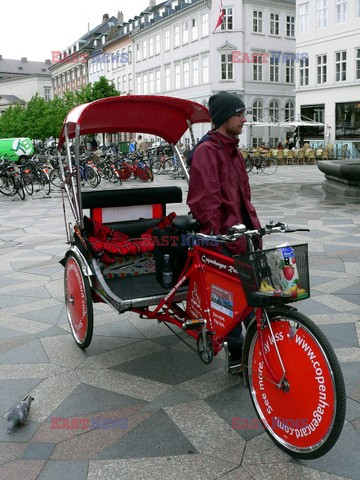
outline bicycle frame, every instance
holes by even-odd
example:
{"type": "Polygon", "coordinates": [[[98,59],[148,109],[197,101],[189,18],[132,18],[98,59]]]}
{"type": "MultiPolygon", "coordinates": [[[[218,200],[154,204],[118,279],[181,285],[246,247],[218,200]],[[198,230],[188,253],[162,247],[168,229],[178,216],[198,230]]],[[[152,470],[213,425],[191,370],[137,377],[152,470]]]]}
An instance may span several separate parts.
{"type": "MultiPolygon", "coordinates": [[[[253,310],[247,303],[237,271],[234,265],[234,260],[214,251],[199,246],[195,246],[188,249],[188,259],[177,283],[153,311],[146,308],[132,310],[150,319],[156,319],[160,321],[171,323],[181,328],[184,320],[203,319],[206,330],[210,336],[215,355],[221,350],[225,339],[237,324],[245,320],[253,310]],[[173,300],[177,291],[189,279],[187,298],[187,306],[185,311],[181,310],[178,306],[174,307],[173,300]],[[173,315],[180,315],[180,320],[173,315]],[[222,306],[221,302],[227,306],[222,306]]],[[[199,336],[199,331],[190,329],[186,332],[197,340],[199,336]]]]}

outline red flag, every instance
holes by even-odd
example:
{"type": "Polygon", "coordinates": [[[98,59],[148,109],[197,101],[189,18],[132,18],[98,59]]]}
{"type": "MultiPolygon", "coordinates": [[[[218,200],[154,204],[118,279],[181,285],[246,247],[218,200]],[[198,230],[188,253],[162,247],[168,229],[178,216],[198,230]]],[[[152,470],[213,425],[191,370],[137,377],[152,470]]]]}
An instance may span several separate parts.
{"type": "Polygon", "coordinates": [[[225,15],[225,11],[223,10],[222,1],[223,0],[220,0],[220,8],[219,6],[220,11],[219,12],[219,16],[216,25],[214,29],[214,32],[222,23],[225,15]]]}

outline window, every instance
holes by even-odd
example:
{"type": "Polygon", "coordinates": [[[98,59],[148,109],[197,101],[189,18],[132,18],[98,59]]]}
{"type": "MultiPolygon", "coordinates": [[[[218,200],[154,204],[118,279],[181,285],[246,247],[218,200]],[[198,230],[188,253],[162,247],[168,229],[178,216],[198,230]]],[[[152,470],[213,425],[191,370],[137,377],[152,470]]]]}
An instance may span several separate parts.
{"type": "Polygon", "coordinates": [[[146,59],[147,57],[147,41],[146,39],[142,41],[142,59],[146,59]]]}
{"type": "Polygon", "coordinates": [[[202,15],[202,37],[208,36],[209,34],[209,17],[207,13],[202,15]]]}
{"type": "Polygon", "coordinates": [[[197,18],[193,18],[192,21],[192,41],[193,41],[198,39],[198,23],[197,18]]]}
{"type": "Polygon", "coordinates": [[[295,114],[295,109],[294,104],[292,101],[288,101],[285,105],[285,121],[289,121],[294,120],[295,114]]]}
{"type": "Polygon", "coordinates": [[[165,91],[170,91],[171,87],[171,73],[170,66],[166,66],[165,69],[165,91]]]}
{"type": "Polygon", "coordinates": [[[183,79],[184,87],[189,87],[190,83],[189,70],[189,61],[187,60],[183,62],[183,79]]]}
{"type": "Polygon", "coordinates": [[[343,139],[348,141],[350,137],[353,141],[358,141],[359,137],[360,119],[360,110],[358,107],[358,102],[348,102],[346,103],[336,103],[335,110],[336,138],[337,139],[343,139]]]}
{"type": "Polygon", "coordinates": [[[149,75],[149,94],[154,94],[154,72],[150,72],[149,75]]]}
{"type": "Polygon", "coordinates": [[[126,75],[123,75],[122,80],[122,92],[126,92],[127,91],[126,87],[126,83],[127,77],[126,75]]]}
{"type": "Polygon", "coordinates": [[[118,77],[117,80],[117,91],[120,92],[121,92],[121,77],[118,77]]]}
{"type": "Polygon", "coordinates": [[[358,48],[357,47],[355,56],[356,62],[356,68],[355,70],[356,80],[360,80],[360,48],[358,48]]]}
{"type": "Polygon", "coordinates": [[[327,79],[327,55],[320,55],[316,57],[316,66],[317,80],[317,84],[321,84],[326,83],[327,79]]]}
{"type": "Polygon", "coordinates": [[[295,62],[294,58],[287,58],[286,61],[286,83],[294,83],[294,76],[295,66],[295,62]]]}
{"type": "Polygon", "coordinates": [[[360,17],[360,0],[356,0],[356,17],[360,17]]]}
{"type": "Polygon", "coordinates": [[[253,147],[257,147],[263,144],[263,138],[261,137],[253,137],[252,141],[253,147]]]}
{"type": "Polygon", "coordinates": [[[221,26],[221,30],[233,30],[233,9],[228,7],[227,8],[223,8],[224,16],[221,26]]]}
{"type": "Polygon", "coordinates": [[[347,0],[336,0],[336,23],[342,23],[346,22],[347,16],[347,0]]]}
{"type": "Polygon", "coordinates": [[[232,58],[232,54],[231,52],[229,53],[222,53],[221,56],[221,79],[224,80],[233,80],[233,67],[232,58]]]}
{"type": "Polygon", "coordinates": [[[204,84],[209,82],[209,59],[208,55],[202,57],[202,83],[204,84]]]}
{"type": "Polygon", "coordinates": [[[178,25],[174,27],[174,47],[179,47],[180,45],[180,26],[178,25]]]}
{"type": "Polygon", "coordinates": [[[276,56],[271,55],[270,60],[270,82],[279,82],[279,58],[276,56]]]}
{"type": "Polygon", "coordinates": [[[160,93],[161,91],[161,72],[159,68],[157,71],[156,69],[156,93],[160,93]]]}
{"type": "Polygon", "coordinates": [[[262,33],[263,31],[263,25],[262,23],[263,15],[262,11],[253,11],[253,33],[262,33]]]}
{"type": "Polygon", "coordinates": [[[180,89],[181,87],[181,67],[180,63],[176,63],[175,66],[175,89],[180,89]]]}
{"type": "Polygon", "coordinates": [[[48,87],[44,87],[44,99],[45,101],[49,101],[51,98],[51,88],[48,87]]]}
{"type": "Polygon", "coordinates": [[[136,80],[137,87],[137,91],[136,93],[140,95],[141,95],[142,91],[141,90],[142,85],[141,80],[141,75],[137,75],[136,80]]]}
{"type": "Polygon", "coordinates": [[[263,118],[263,106],[261,101],[260,100],[256,100],[253,104],[252,113],[253,111],[253,121],[261,121],[263,118]]]}
{"type": "Polygon", "coordinates": [[[193,81],[193,85],[198,85],[199,83],[199,61],[197,58],[192,60],[192,69],[193,81]]]}
{"type": "Polygon", "coordinates": [[[127,55],[128,53],[128,64],[131,64],[132,62],[132,49],[130,45],[128,48],[127,55]]]}
{"type": "Polygon", "coordinates": [[[338,52],[335,52],[335,60],[336,74],[335,81],[337,82],[342,81],[346,81],[346,50],[338,52]]]}
{"type": "Polygon", "coordinates": [[[327,4],[327,0],[317,0],[316,5],[316,24],[318,29],[321,28],[325,28],[327,25],[327,8],[328,8],[327,4]]]}
{"type": "Polygon", "coordinates": [[[309,59],[307,58],[305,59],[300,59],[299,67],[300,77],[300,86],[305,86],[309,84],[309,59]]]}
{"type": "Polygon", "coordinates": [[[273,35],[279,35],[279,14],[275,14],[271,13],[270,16],[270,34],[273,35]]]}
{"type": "Polygon", "coordinates": [[[132,92],[132,76],[131,72],[128,76],[128,84],[129,92],[132,92]]]}
{"type": "Polygon", "coordinates": [[[183,44],[184,44],[188,43],[189,39],[189,35],[188,24],[186,21],[183,25],[183,44]]]}
{"type": "Polygon", "coordinates": [[[136,61],[139,62],[141,58],[140,55],[140,44],[138,44],[140,43],[136,44],[136,61]]]}
{"type": "Polygon", "coordinates": [[[262,60],[263,60],[262,56],[258,55],[253,55],[253,80],[256,81],[262,81],[263,77],[263,68],[262,64],[263,64],[262,60]]]}
{"type": "Polygon", "coordinates": [[[146,95],[148,94],[148,78],[147,74],[144,74],[142,79],[143,83],[143,94],[146,95]]]}
{"type": "Polygon", "coordinates": [[[277,137],[270,137],[269,140],[269,146],[273,148],[276,148],[279,143],[279,138],[277,137]]]}
{"type": "Polygon", "coordinates": [[[170,49],[170,30],[165,30],[164,35],[164,47],[165,51],[171,50],[170,49]]]}
{"type": "Polygon", "coordinates": [[[152,57],[154,54],[154,39],[155,38],[151,37],[149,39],[149,57],[152,57]]]}
{"type": "Polygon", "coordinates": [[[279,122],[279,106],[277,101],[274,100],[270,103],[269,108],[269,115],[272,122],[279,122]]]}
{"type": "Polygon", "coordinates": [[[160,34],[156,34],[155,37],[155,55],[160,54],[160,34]]]}
{"type": "Polygon", "coordinates": [[[295,37],[295,17],[293,16],[287,16],[286,19],[286,36],[289,37],[295,37]]]}
{"type": "Polygon", "coordinates": [[[299,11],[298,9],[299,17],[299,32],[300,34],[307,33],[309,29],[309,3],[306,3],[299,5],[299,11]]]}

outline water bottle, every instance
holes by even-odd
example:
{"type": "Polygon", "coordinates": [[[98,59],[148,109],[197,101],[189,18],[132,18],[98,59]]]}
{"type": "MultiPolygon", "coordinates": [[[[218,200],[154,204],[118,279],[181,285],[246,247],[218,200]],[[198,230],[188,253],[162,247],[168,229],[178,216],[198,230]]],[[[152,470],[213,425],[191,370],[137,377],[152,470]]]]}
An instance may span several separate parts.
{"type": "Polygon", "coordinates": [[[173,275],[170,256],[169,254],[165,254],[163,260],[163,266],[162,279],[163,287],[166,288],[171,288],[173,285],[173,275]]]}

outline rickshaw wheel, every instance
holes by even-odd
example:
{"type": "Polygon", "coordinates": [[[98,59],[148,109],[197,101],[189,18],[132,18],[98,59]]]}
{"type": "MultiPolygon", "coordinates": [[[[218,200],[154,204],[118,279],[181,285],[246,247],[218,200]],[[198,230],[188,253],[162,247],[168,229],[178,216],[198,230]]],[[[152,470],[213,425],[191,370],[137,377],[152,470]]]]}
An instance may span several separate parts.
{"type": "Polygon", "coordinates": [[[93,334],[93,309],[91,291],[89,280],[83,273],[79,262],[74,254],[70,253],[67,258],[65,266],[64,280],[65,302],[68,318],[72,334],[78,346],[83,349],[87,348],[91,342],[93,334]]]}

